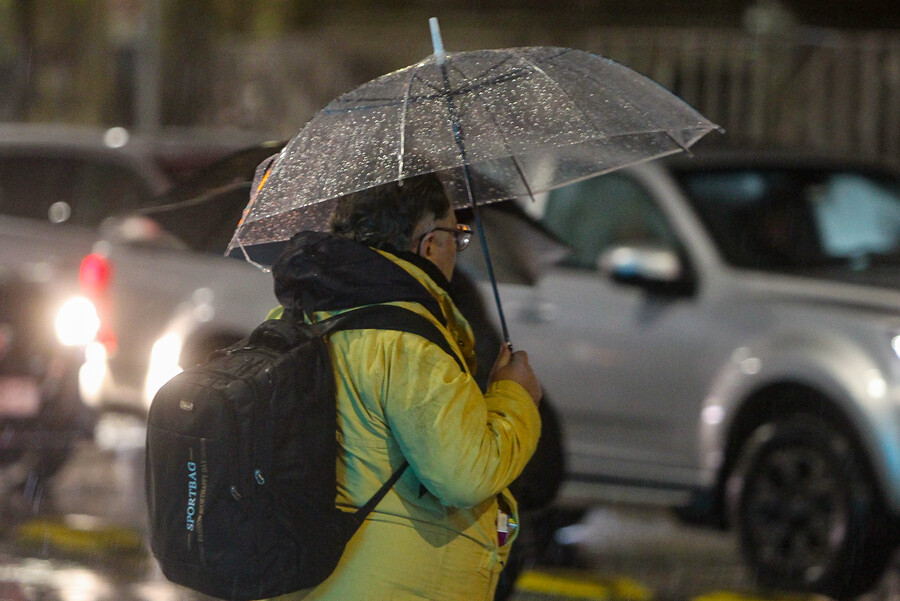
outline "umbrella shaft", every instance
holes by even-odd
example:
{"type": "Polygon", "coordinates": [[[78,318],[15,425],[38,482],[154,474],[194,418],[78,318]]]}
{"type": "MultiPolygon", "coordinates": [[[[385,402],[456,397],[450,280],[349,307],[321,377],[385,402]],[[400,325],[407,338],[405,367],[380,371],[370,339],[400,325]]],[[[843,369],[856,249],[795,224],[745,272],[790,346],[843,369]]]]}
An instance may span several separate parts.
{"type": "Polygon", "coordinates": [[[488,274],[497,308],[503,338],[508,347],[512,349],[509,335],[491,259],[478,208],[472,190],[470,174],[463,137],[456,109],[450,89],[446,63],[441,60],[440,65],[443,81],[446,90],[447,105],[455,142],[459,151],[464,174],[467,194],[471,204],[480,241],[483,251],[488,274]]]}
{"type": "MultiPolygon", "coordinates": [[[[503,339],[512,351],[509,333],[498,290],[498,288],[489,251],[480,216],[480,212],[471,196],[470,190],[470,198],[472,201],[472,205],[476,228],[484,255],[487,270],[497,308],[503,339]]],[[[469,185],[468,168],[465,167],[466,178],[468,189],[469,185]]]]}

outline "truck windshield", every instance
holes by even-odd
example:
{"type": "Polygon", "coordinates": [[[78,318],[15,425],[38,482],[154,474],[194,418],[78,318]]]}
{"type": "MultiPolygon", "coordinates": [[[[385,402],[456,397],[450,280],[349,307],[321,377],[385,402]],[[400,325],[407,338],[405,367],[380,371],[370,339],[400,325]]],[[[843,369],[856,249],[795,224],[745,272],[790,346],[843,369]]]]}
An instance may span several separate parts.
{"type": "Polygon", "coordinates": [[[844,266],[854,270],[863,270],[874,264],[900,264],[900,181],[885,175],[847,170],[799,169],[734,169],[722,171],[686,171],[676,174],[688,196],[728,263],[740,267],[793,271],[819,266],[844,266]]]}

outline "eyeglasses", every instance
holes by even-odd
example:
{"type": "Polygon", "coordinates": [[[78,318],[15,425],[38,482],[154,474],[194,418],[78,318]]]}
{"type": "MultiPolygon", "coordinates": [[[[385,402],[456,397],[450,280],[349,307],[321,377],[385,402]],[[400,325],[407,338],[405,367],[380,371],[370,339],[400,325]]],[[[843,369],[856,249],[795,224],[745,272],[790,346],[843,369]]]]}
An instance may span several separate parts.
{"type": "Polygon", "coordinates": [[[471,241],[472,235],[472,230],[468,225],[458,224],[455,228],[435,227],[421,235],[419,246],[421,247],[422,242],[428,234],[437,231],[441,231],[449,233],[454,236],[457,251],[462,251],[468,246],[471,241]]]}

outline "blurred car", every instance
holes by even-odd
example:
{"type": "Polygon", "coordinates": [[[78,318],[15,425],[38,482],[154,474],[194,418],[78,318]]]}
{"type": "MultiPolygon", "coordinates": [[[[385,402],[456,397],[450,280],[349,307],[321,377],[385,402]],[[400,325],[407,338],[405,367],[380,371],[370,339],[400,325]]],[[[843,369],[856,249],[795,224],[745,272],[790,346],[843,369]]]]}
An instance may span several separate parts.
{"type": "Polygon", "coordinates": [[[75,350],[60,344],[53,329],[52,315],[53,285],[12,275],[0,278],[0,497],[8,500],[11,492],[23,493],[31,501],[39,501],[45,480],[62,466],[76,442],[92,435],[96,415],[81,403],[77,386],[77,371],[82,358],[75,350]]]}
{"type": "MultiPolygon", "coordinates": [[[[560,188],[522,206],[573,249],[566,258],[542,269],[540,278],[528,284],[500,283],[500,294],[514,347],[526,350],[546,391],[552,395],[564,436],[567,472],[560,499],[573,506],[627,500],[671,506],[684,518],[735,528],[750,573],[765,587],[822,592],[840,599],[865,591],[879,579],[896,545],[900,497],[900,183],[897,173],[869,165],[796,155],[722,152],[712,156],[656,161],[560,188]]],[[[474,271],[477,251],[459,256],[474,271]]]]}
{"type": "Polygon", "coordinates": [[[91,324],[55,320],[66,301],[78,292],[77,274],[80,258],[92,249],[100,222],[111,212],[134,208],[154,197],[168,186],[168,179],[156,169],[151,156],[122,129],[103,130],[52,125],[0,124],[0,469],[3,473],[3,492],[21,486],[27,480],[51,475],[63,462],[75,438],[90,434],[94,413],[82,403],[77,386],[77,371],[82,359],[77,346],[69,346],[78,329],[91,324]]]}
{"type": "Polygon", "coordinates": [[[170,182],[156,167],[148,148],[129,138],[128,133],[120,128],[105,130],[57,125],[33,124],[0,124],[0,275],[17,274],[27,279],[49,281],[63,278],[75,283],[78,263],[93,245],[101,222],[110,214],[138,208],[167,188],[170,182]]]}
{"type": "Polygon", "coordinates": [[[79,383],[82,396],[90,405],[144,416],[157,389],[184,367],[198,363],[212,351],[227,346],[247,335],[276,304],[271,276],[241,258],[227,258],[222,255],[248,201],[251,179],[259,162],[278,151],[280,143],[256,145],[223,158],[199,170],[194,176],[144,204],[140,210],[117,214],[105,221],[90,252],[81,254],[78,297],[90,301],[68,319],[73,324],[97,319],[97,326],[84,344],[85,362],[80,371],[79,383]]]}

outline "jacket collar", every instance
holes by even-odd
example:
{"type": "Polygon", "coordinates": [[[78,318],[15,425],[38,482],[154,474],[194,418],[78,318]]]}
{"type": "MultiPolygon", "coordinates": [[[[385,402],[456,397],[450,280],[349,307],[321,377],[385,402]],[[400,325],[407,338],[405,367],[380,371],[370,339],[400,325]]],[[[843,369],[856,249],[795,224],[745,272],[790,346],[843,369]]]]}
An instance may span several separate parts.
{"type": "Polygon", "coordinates": [[[415,302],[424,306],[444,325],[447,321],[444,310],[447,281],[435,265],[412,253],[375,250],[355,241],[331,234],[318,232],[300,232],[293,237],[273,267],[275,295],[286,309],[294,312],[337,311],[365,305],[401,301],[415,302]]]}
{"type": "Polygon", "coordinates": [[[385,253],[393,255],[397,258],[412,264],[425,273],[437,286],[446,291],[451,289],[450,283],[437,266],[429,260],[415,253],[408,251],[396,251],[392,249],[385,249],[385,253]]]}

